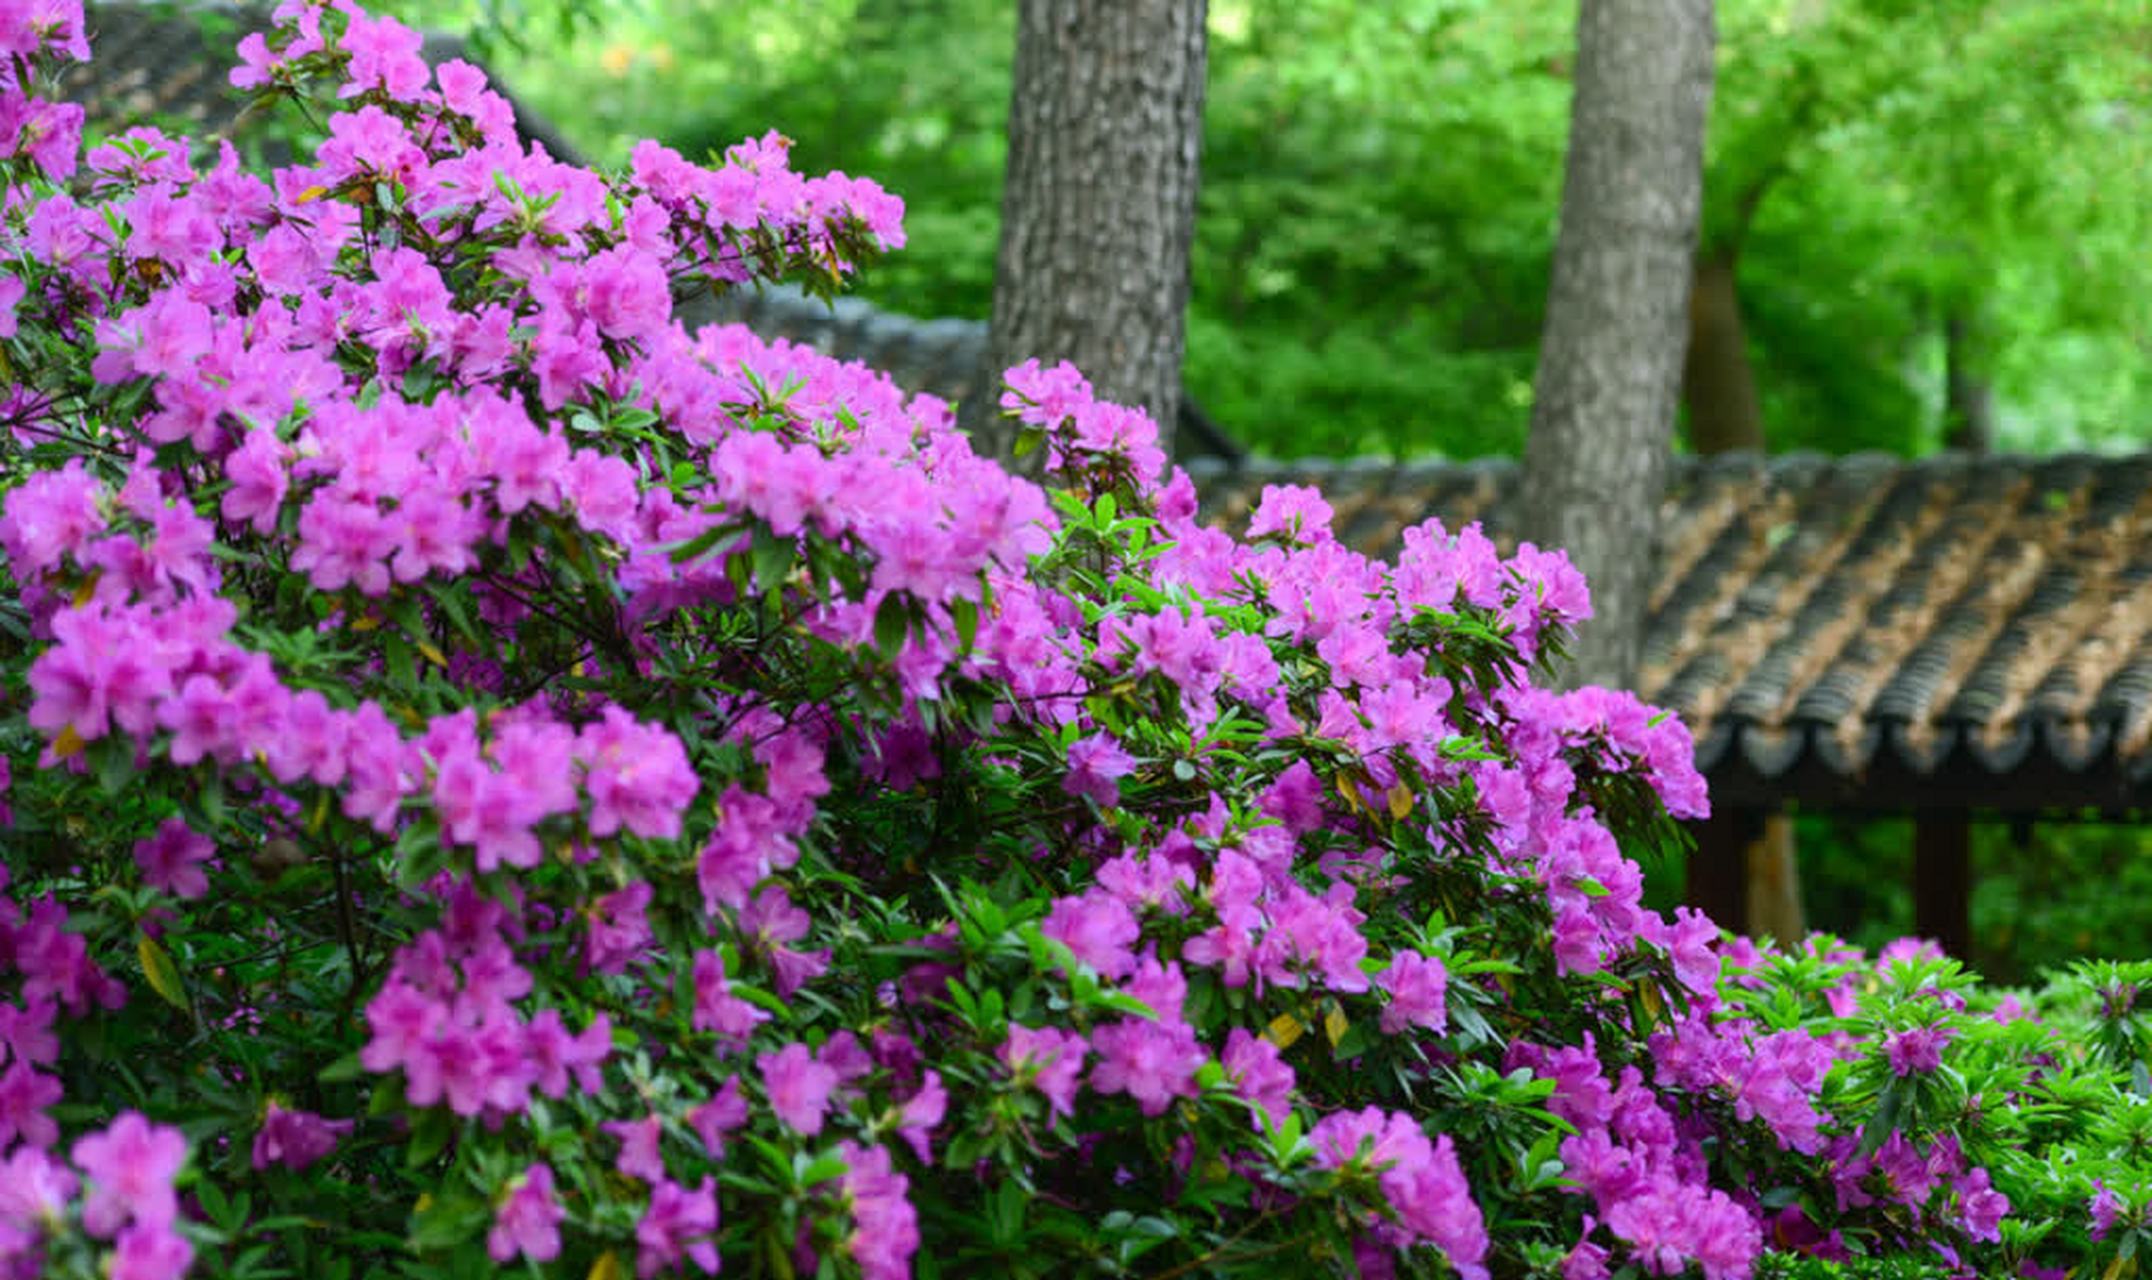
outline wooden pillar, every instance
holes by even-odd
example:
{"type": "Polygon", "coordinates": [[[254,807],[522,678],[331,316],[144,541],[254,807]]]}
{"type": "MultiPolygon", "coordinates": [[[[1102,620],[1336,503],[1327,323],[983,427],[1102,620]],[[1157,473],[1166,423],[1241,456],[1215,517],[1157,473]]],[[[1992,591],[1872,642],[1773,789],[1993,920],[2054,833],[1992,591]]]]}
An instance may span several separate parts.
{"type": "Polygon", "coordinates": [[[1971,873],[1971,823],[1968,813],[1957,811],[1925,811],[1916,815],[1914,829],[1914,891],[1915,933],[1936,940],[1948,955],[1961,959],[1969,959],[1972,939],[1970,920],[1971,873]]]}
{"type": "Polygon", "coordinates": [[[1752,810],[1723,810],[1689,827],[1696,844],[1686,866],[1684,902],[1710,916],[1718,925],[1740,935],[1748,931],[1747,896],[1747,849],[1761,831],[1762,815],[1752,810]]]}
{"type": "Polygon", "coordinates": [[[1747,874],[1746,899],[1748,930],[1758,938],[1769,938],[1790,949],[1807,936],[1800,886],[1793,816],[1789,814],[1772,814],[1762,819],[1761,828],[1745,850],[1747,874]]]}

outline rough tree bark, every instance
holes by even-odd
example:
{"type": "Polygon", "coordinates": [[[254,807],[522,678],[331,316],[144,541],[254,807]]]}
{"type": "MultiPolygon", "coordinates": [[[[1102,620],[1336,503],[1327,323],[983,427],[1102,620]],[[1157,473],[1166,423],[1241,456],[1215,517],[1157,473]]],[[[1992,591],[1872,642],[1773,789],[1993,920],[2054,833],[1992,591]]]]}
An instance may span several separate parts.
{"type": "MultiPolygon", "coordinates": [[[[1103,398],[1146,407],[1159,424],[1166,448],[1178,414],[1207,57],[1206,0],[1020,0],[1003,207],[989,350],[994,387],[1000,370],[1029,358],[1074,361],[1103,398]]],[[[977,434],[996,420],[998,392],[966,405],[965,423],[977,434]]]]}
{"type": "Polygon", "coordinates": [[[1572,679],[1586,683],[1624,684],[1633,675],[1653,569],[1651,552],[1668,469],[1669,445],[1688,329],[1687,306],[1701,205],[1701,158],[1714,66],[1715,25],[1712,0],[1582,0],[1565,186],[1523,478],[1526,534],[1542,545],[1564,547],[1590,580],[1596,617],[1581,629],[1572,679]]]}

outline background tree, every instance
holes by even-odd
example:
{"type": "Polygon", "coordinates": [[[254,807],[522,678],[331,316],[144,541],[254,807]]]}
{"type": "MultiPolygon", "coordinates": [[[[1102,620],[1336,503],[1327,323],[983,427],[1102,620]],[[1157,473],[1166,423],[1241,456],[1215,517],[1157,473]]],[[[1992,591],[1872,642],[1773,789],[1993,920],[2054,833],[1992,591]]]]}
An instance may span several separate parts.
{"type": "MultiPolygon", "coordinates": [[[[1189,273],[1201,141],[1207,42],[1204,0],[1022,0],[1018,7],[1015,66],[1008,118],[1008,148],[989,346],[991,368],[1006,368],[1029,358],[1075,361],[1105,400],[1145,406],[1156,420],[1167,448],[1180,403],[1189,273]]],[[[994,407],[976,404],[969,417],[981,423],[994,407]]]]}
{"type": "MultiPolygon", "coordinates": [[[[2090,329],[2127,345],[2146,322],[2142,291],[2111,288],[2142,273],[2121,246],[2142,240],[2143,148],[2141,52],[2152,18],[2143,4],[1969,0],[1910,6],[1895,0],[1744,0],[1724,6],[1721,98],[1711,135],[1691,353],[1685,380],[1688,443],[1699,453],[1735,448],[1880,448],[1903,453],[1936,447],[1967,412],[2002,432],[2005,398],[2054,398],[2046,389],[2074,381],[2079,412],[2096,400],[2087,381],[2061,371],[2090,329]],[[2039,281],[2082,280],[2082,298],[2053,298],[2039,281]]],[[[2025,445],[2046,445],[2080,424],[2052,409],[2013,431],[2025,445]]]]}
{"type": "Polygon", "coordinates": [[[1576,83],[1562,211],[1523,480],[1527,532],[1542,545],[1564,547],[1591,583],[1595,617],[1579,636],[1575,680],[1623,685],[1634,667],[1653,570],[1650,552],[1663,491],[1687,325],[1687,295],[1702,200],[1701,157],[1713,77],[1714,23],[1711,0],[1584,0],[1578,18],[1576,83]]]}
{"type": "MultiPolygon", "coordinates": [[[[1942,440],[1945,302],[1976,286],[1997,439],[2002,448],[2112,447],[2138,441],[2152,415],[2152,301],[2140,252],[2152,211],[2150,16],[2142,0],[1721,0],[1718,84],[1708,149],[1704,246],[1722,248],[1746,197],[1753,210],[1737,242],[1740,343],[1774,449],[1924,451],[1942,440]]],[[[1474,456],[1522,452],[1550,269],[1573,58],[1571,11],[1482,0],[1213,0],[1187,358],[1188,391],[1241,439],[1278,454],[1474,456]]],[[[501,69],[595,155],[624,159],[627,139],[650,130],[694,154],[775,123],[801,142],[801,162],[875,174],[909,200],[912,247],[876,270],[862,296],[909,315],[987,318],[991,309],[1014,36],[1014,6],[990,0],[654,0],[567,44],[534,27],[530,57],[501,69]]]]}

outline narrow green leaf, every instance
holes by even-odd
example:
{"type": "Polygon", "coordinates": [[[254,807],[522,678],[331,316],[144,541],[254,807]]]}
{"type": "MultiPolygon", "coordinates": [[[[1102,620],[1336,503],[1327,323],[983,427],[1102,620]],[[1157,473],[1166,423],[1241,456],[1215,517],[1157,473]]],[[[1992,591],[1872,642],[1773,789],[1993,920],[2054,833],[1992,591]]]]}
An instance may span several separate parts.
{"type": "Polygon", "coordinates": [[[901,653],[909,628],[909,606],[906,596],[893,592],[885,596],[876,611],[874,622],[874,635],[877,649],[884,658],[892,661],[901,653]]]}
{"type": "Polygon", "coordinates": [[[146,933],[138,934],[137,951],[139,960],[151,989],[169,1004],[183,1012],[191,1011],[191,1003],[180,971],[168,952],[161,944],[146,933]]]}
{"type": "Polygon", "coordinates": [[[454,1135],[455,1129],[454,1118],[445,1107],[436,1106],[422,1112],[412,1126],[410,1141],[406,1149],[405,1160],[407,1167],[415,1169],[428,1164],[443,1152],[454,1135]]]}

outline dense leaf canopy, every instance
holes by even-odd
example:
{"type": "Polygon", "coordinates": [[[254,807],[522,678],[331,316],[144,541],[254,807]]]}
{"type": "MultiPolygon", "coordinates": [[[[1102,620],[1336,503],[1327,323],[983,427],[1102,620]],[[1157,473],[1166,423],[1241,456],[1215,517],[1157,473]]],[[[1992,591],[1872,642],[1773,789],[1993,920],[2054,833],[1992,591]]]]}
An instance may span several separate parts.
{"type": "MultiPolygon", "coordinates": [[[[1984,360],[2002,393],[2004,443],[2036,448],[2138,441],[2152,394],[2144,356],[2152,331],[2141,251],[2152,201],[2152,88],[2144,69],[2152,22],[2143,0],[1729,0],[1719,6],[1722,51],[1707,179],[1709,245],[1739,248],[1743,299],[1773,447],[1927,449],[1941,437],[1941,319],[1955,307],[1983,316],[1984,360]]],[[[1242,438],[1275,453],[1509,453],[1521,447],[1559,190],[1572,33],[1568,7],[1454,0],[1368,5],[1341,0],[1220,0],[1212,5],[1212,67],[1188,377],[1194,395],[1242,438]]],[[[864,292],[901,312],[985,316],[989,302],[1012,31],[1006,7],[991,0],[854,0],[825,4],[668,0],[633,15],[586,3],[593,25],[567,45],[534,35],[508,67],[601,155],[648,131],[694,152],[772,120],[799,140],[808,162],[878,175],[909,201],[917,253],[868,280],[864,292]]]]}

